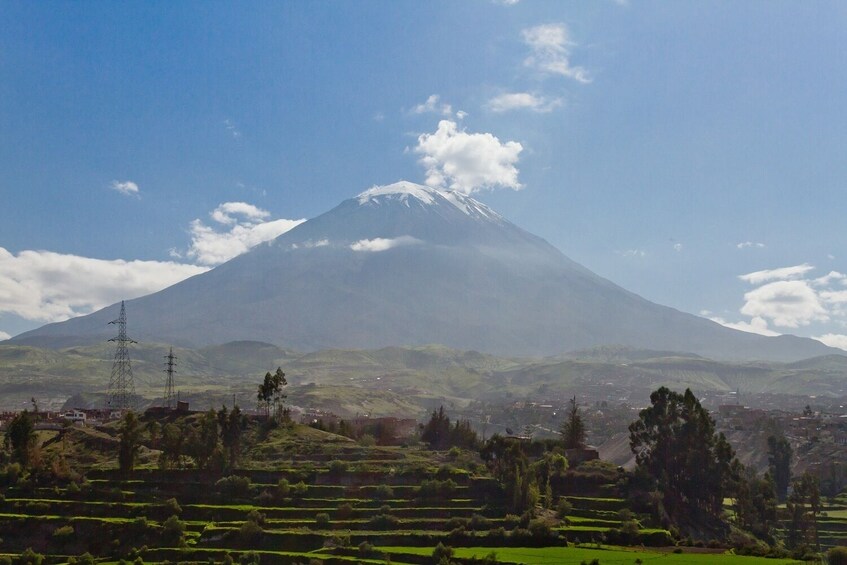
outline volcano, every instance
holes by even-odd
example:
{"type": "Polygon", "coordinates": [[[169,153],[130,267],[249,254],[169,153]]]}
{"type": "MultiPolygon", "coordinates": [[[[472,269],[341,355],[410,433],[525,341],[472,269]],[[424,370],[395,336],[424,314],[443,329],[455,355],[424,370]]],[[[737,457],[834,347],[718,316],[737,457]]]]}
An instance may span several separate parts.
{"type": "MultiPolygon", "coordinates": [[[[624,345],[632,348],[689,352],[720,359],[759,359],[787,361],[838,352],[814,340],[790,336],[766,337],[730,329],[706,319],[652,303],[587,270],[538,237],[518,227],[468,195],[402,182],[369,190],[222,265],[153,294],[126,302],[131,337],[140,340],[196,347],[242,340],[263,341],[294,349],[359,348],[437,343],[454,348],[506,355],[552,355],[602,345],[624,345]]],[[[90,343],[111,337],[107,323],[117,317],[119,303],[92,314],[53,324],[16,336],[10,342],[55,347],[90,343]]]]}

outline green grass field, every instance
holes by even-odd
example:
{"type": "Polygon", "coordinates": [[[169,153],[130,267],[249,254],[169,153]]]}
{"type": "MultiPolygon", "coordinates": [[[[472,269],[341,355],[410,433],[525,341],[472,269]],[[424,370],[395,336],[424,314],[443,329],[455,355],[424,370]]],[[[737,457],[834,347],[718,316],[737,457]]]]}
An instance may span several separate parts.
{"type": "MultiPolygon", "coordinates": [[[[578,565],[583,561],[589,562],[594,559],[599,559],[601,565],[632,565],[638,558],[644,563],[691,565],[705,565],[714,563],[718,565],[782,565],[803,563],[795,560],[740,556],[729,554],[666,553],[618,548],[600,549],[577,547],[515,548],[468,547],[455,549],[455,556],[460,558],[483,557],[494,551],[500,562],[530,565],[578,565]]],[[[404,555],[431,555],[434,548],[404,547],[378,547],[379,550],[399,559],[404,555]]]]}

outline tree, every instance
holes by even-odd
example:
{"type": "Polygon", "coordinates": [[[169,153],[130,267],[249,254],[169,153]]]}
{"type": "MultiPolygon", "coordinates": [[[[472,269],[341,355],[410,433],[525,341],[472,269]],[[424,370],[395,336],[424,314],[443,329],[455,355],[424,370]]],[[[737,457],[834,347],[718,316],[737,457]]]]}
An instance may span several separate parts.
{"type": "Polygon", "coordinates": [[[752,469],[744,469],[742,473],[738,473],[741,477],[736,486],[734,496],[737,523],[740,527],[769,542],[773,540],[772,529],[778,525],[777,518],[777,501],[774,482],[769,473],[765,473],[763,477],[759,477],[752,469]]]}
{"type": "Polygon", "coordinates": [[[242,434],[245,423],[245,419],[242,414],[239,407],[235,405],[232,410],[228,412],[225,406],[218,411],[217,416],[221,431],[221,437],[223,445],[228,457],[228,464],[230,469],[234,468],[240,455],[242,434]]]}
{"type": "Polygon", "coordinates": [[[182,429],[174,423],[168,423],[162,428],[161,447],[162,453],[160,459],[160,466],[165,469],[181,465],[184,447],[184,435],[182,429]]]}
{"type": "Polygon", "coordinates": [[[787,494],[787,490],[791,480],[791,466],[792,450],[790,444],[784,435],[776,436],[772,435],[767,438],[769,471],[774,480],[777,496],[780,501],[785,500],[787,494]]]}
{"type": "Polygon", "coordinates": [[[638,420],[629,425],[631,449],[635,455],[637,465],[654,480],[668,514],[676,519],[698,510],[714,517],[721,516],[724,495],[732,485],[734,452],[722,434],[715,434],[714,421],[689,389],[680,394],[663,387],[650,394],[651,406],[641,411],[638,420]]]}
{"type": "Polygon", "coordinates": [[[36,445],[36,438],[33,419],[27,410],[18,414],[10,421],[5,440],[7,445],[7,449],[11,450],[12,459],[20,463],[24,468],[28,468],[32,462],[34,452],[36,445]]]}
{"type": "Polygon", "coordinates": [[[257,399],[260,407],[264,407],[267,417],[270,417],[272,406],[274,410],[275,419],[279,419],[283,413],[283,404],[284,400],[287,396],[282,391],[283,387],[287,386],[287,382],[285,378],[285,374],[279,366],[274,374],[266,373],[262,384],[258,386],[257,399]]]}
{"type": "Polygon", "coordinates": [[[586,444],[586,429],[580,413],[579,406],[574,395],[570,402],[570,407],[568,410],[567,416],[561,427],[560,431],[565,449],[577,449],[584,448],[586,444]]]}
{"type": "Polygon", "coordinates": [[[199,469],[208,469],[219,443],[219,425],[216,413],[212,408],[201,417],[198,428],[192,427],[187,435],[186,444],[188,455],[194,458],[199,469]]]}
{"type": "Polygon", "coordinates": [[[807,545],[812,545],[819,550],[819,546],[817,526],[817,516],[821,509],[821,501],[819,487],[817,478],[807,472],[798,479],[794,481],[791,495],[787,499],[786,508],[789,515],[789,523],[787,529],[787,546],[797,549],[807,545]]]}
{"type": "Polygon", "coordinates": [[[133,469],[138,452],[141,446],[141,437],[142,429],[136,414],[132,411],[128,411],[124,416],[120,431],[119,462],[119,467],[121,474],[126,475],[130,473],[133,469]]]}
{"type": "Polygon", "coordinates": [[[429,444],[430,449],[446,449],[449,443],[450,427],[450,419],[445,413],[443,406],[440,406],[438,411],[433,410],[430,420],[425,425],[422,431],[421,440],[429,444]]]}

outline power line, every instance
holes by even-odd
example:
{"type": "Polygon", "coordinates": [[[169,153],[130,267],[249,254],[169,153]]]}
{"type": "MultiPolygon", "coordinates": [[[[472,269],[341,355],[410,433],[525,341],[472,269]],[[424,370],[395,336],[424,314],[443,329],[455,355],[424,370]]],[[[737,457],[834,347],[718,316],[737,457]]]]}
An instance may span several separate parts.
{"type": "Polygon", "coordinates": [[[164,372],[167,374],[164,398],[165,406],[169,409],[176,408],[176,395],[174,391],[174,369],[177,357],[173,353],[173,348],[171,347],[168,355],[165,356],[166,362],[166,368],[164,372]]]}

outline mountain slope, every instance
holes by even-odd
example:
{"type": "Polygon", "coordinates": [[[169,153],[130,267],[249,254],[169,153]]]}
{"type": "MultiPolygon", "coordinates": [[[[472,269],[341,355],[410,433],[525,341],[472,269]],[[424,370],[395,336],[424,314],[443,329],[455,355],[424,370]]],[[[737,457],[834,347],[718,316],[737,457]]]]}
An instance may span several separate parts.
{"type": "MultiPolygon", "coordinates": [[[[469,197],[403,182],[374,188],[212,270],[151,295],[127,302],[130,333],[135,339],[198,346],[241,340],[258,340],[296,349],[363,348],[434,343],[498,354],[547,355],[603,345],[618,344],[641,349],[685,351],[716,358],[794,360],[836,352],[818,342],[789,336],[769,338],[732,330],[705,319],[651,303],[598,276],[564,256],[545,241],[513,225],[491,209],[469,197]]],[[[82,343],[109,338],[108,322],[116,317],[117,305],[90,315],[47,326],[18,336],[12,341],[40,345],[82,343]]]]}

